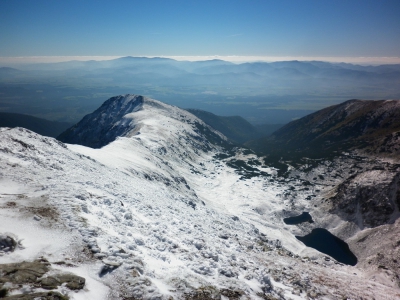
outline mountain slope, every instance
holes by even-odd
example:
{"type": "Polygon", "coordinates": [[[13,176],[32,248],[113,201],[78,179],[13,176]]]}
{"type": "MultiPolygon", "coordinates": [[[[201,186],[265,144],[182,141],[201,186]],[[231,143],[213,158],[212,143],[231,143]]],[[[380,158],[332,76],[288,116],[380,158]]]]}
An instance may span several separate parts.
{"type": "MultiPolygon", "coordinates": [[[[400,229],[400,181],[399,156],[400,100],[371,101],[351,100],[338,105],[332,106],[290,123],[275,132],[271,138],[248,143],[265,155],[264,163],[277,166],[286,178],[299,178],[314,191],[307,206],[312,215],[318,215],[322,221],[318,227],[328,229],[347,241],[357,256],[359,266],[372,271],[376,268],[383,268],[394,274],[398,274],[400,270],[396,257],[400,256],[398,243],[393,241],[398,240],[400,229]]],[[[299,195],[294,192],[287,192],[286,197],[292,199],[292,204],[299,201],[299,195]]],[[[392,279],[399,284],[398,276],[392,279]]]]}
{"type": "Polygon", "coordinates": [[[104,103],[101,107],[91,114],[87,115],[78,123],[60,135],[58,139],[63,142],[74,144],[78,144],[94,148],[99,148],[104,146],[115,140],[117,137],[124,136],[129,137],[141,134],[142,127],[151,131],[151,121],[147,118],[149,114],[159,114],[162,119],[162,124],[163,132],[158,132],[163,135],[172,132],[168,129],[176,125],[175,130],[183,129],[180,123],[185,122],[195,126],[187,134],[195,137],[190,141],[196,141],[196,147],[210,149],[210,140],[217,144],[226,146],[229,144],[223,136],[186,112],[179,109],[174,109],[161,102],[146,97],[134,95],[125,95],[111,98],[104,103]],[[201,139],[197,132],[201,132],[208,139],[201,139]]]}
{"type": "Polygon", "coordinates": [[[61,122],[51,121],[27,115],[14,113],[8,113],[0,112],[0,127],[23,127],[45,136],[56,137],[61,133],[71,126],[71,124],[65,122],[61,122]]]}
{"type": "Polygon", "coordinates": [[[369,153],[383,155],[400,156],[400,149],[394,145],[398,139],[400,128],[400,100],[365,101],[367,100],[350,100],[341,104],[332,106],[321,110],[295,121],[291,122],[278,130],[269,138],[253,142],[248,145],[259,151],[273,155],[306,156],[321,157],[332,154],[336,151],[343,151],[353,149],[363,149],[369,153]],[[393,145],[390,149],[385,145],[393,145]]]}
{"type": "Polygon", "coordinates": [[[262,135],[256,128],[240,116],[229,116],[231,117],[218,116],[209,112],[197,109],[188,109],[186,110],[193,114],[212,127],[222,133],[227,137],[233,141],[237,143],[243,143],[250,140],[261,137],[262,135]]]}
{"type": "Polygon", "coordinates": [[[243,118],[239,116],[221,116],[205,111],[198,109],[185,109],[193,114],[207,124],[222,133],[232,141],[240,144],[266,136],[268,136],[284,125],[282,124],[260,124],[254,126],[247,121],[243,118]]]}
{"type": "MultiPolygon", "coordinates": [[[[275,169],[262,165],[260,158],[239,149],[231,149],[230,153],[220,146],[226,142],[224,136],[208,126],[190,113],[154,100],[134,95],[123,95],[107,100],[99,110],[86,117],[65,136],[73,141],[92,144],[97,148],[76,144],[64,144],[54,139],[41,136],[22,128],[0,128],[0,157],[1,175],[0,216],[3,232],[14,237],[19,247],[0,256],[0,264],[46,257],[53,266],[86,278],[86,287],[78,292],[72,292],[65,287],[59,287],[59,291],[74,299],[240,299],[358,298],[393,299],[399,296],[399,290],[392,281],[393,274],[344,265],[304,245],[294,235],[304,234],[315,225],[325,222],[325,214],[321,219],[317,208],[311,212],[315,222],[295,227],[284,224],[283,217],[309,207],[310,200],[314,194],[313,189],[305,188],[304,181],[296,177],[279,178],[275,169]],[[238,169],[249,167],[251,162],[251,170],[259,170],[258,175],[245,177],[238,173],[238,169]]],[[[10,286],[11,293],[37,291],[37,286],[10,286]]],[[[325,182],[335,179],[328,174],[325,182]]],[[[323,192],[331,188],[326,184],[323,192]]],[[[337,226],[344,223],[336,220],[337,226]]]]}

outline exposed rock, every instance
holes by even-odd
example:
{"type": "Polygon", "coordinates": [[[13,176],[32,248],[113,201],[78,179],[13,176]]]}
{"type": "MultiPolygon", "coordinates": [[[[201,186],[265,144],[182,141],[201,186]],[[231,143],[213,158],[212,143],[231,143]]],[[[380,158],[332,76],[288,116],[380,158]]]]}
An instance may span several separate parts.
{"type": "Polygon", "coordinates": [[[201,287],[191,292],[184,295],[184,299],[187,300],[216,300],[214,299],[220,300],[221,298],[221,294],[219,290],[212,286],[207,286],[205,287],[201,287]]]}
{"type": "Polygon", "coordinates": [[[121,265],[121,263],[107,260],[104,260],[103,262],[104,264],[99,273],[99,277],[102,277],[109,273],[113,272],[116,269],[121,265]]]}
{"type": "Polygon", "coordinates": [[[144,100],[144,96],[136,96],[131,99],[123,96],[117,96],[109,99],[99,108],[91,114],[87,115],[78,123],[60,135],[58,139],[64,142],[86,145],[95,148],[99,148],[113,141],[118,136],[122,136],[132,129],[129,125],[131,120],[122,118],[127,114],[142,109],[144,100]],[[96,126],[92,125],[96,122],[96,126]]]}
{"type": "Polygon", "coordinates": [[[12,252],[16,249],[17,245],[17,243],[14,238],[8,235],[4,234],[0,234],[0,251],[7,252],[12,252]]]}
{"type": "Polygon", "coordinates": [[[220,294],[226,297],[231,300],[232,299],[240,299],[244,294],[244,292],[239,290],[222,289],[220,294]]]}
{"type": "Polygon", "coordinates": [[[6,299],[21,299],[28,300],[32,299],[55,300],[65,300],[69,298],[55,291],[45,292],[36,292],[36,288],[55,289],[62,285],[71,290],[78,290],[83,288],[85,284],[85,278],[72,274],[61,273],[52,275],[42,278],[51,268],[51,264],[46,259],[40,259],[30,262],[25,262],[6,264],[0,265],[0,298],[6,297],[9,292],[13,290],[18,290],[22,285],[31,287],[31,293],[20,294],[9,296],[6,299]]]}
{"type": "Polygon", "coordinates": [[[68,297],[63,295],[58,292],[52,291],[48,292],[42,292],[29,294],[25,294],[15,295],[7,297],[7,299],[24,300],[67,300],[70,298],[68,297]]]}
{"type": "Polygon", "coordinates": [[[268,294],[258,293],[257,295],[263,299],[268,300],[277,300],[279,299],[273,296],[268,294]]]}
{"type": "Polygon", "coordinates": [[[67,288],[71,289],[72,290],[78,290],[83,288],[85,284],[85,278],[72,274],[56,274],[58,275],[49,276],[44,278],[40,280],[41,286],[42,288],[47,289],[55,289],[59,286],[63,284],[65,284],[67,288]]]}
{"type": "Polygon", "coordinates": [[[392,214],[398,209],[398,201],[399,189],[398,187],[400,174],[396,172],[392,172],[387,170],[370,170],[350,177],[338,186],[336,195],[331,198],[333,208],[330,211],[346,218],[345,219],[355,222],[361,229],[365,227],[374,227],[388,223],[392,214]]]}
{"type": "Polygon", "coordinates": [[[26,262],[6,264],[0,265],[0,283],[10,282],[14,284],[21,284],[32,283],[36,282],[38,278],[39,278],[49,271],[50,267],[50,263],[44,259],[40,259],[42,260],[38,260],[31,262],[26,262]]]}

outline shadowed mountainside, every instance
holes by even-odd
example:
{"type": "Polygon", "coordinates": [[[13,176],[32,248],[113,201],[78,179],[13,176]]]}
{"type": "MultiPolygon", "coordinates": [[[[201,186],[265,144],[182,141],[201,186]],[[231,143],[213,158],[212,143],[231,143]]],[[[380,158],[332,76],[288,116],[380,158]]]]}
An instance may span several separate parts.
{"type": "Polygon", "coordinates": [[[0,112],[0,127],[23,127],[45,136],[54,137],[58,136],[62,132],[69,128],[72,124],[65,122],[50,121],[45,119],[35,117],[23,114],[12,113],[8,113],[0,112]]]}
{"type": "MultiPolygon", "coordinates": [[[[197,147],[206,149],[210,148],[210,144],[216,144],[230,148],[232,145],[220,133],[215,131],[189,113],[176,107],[171,108],[162,102],[139,95],[131,95],[127,94],[110,98],[104,102],[102,106],[92,113],[87,115],[79,122],[72,127],[65,131],[56,138],[63,142],[82,145],[95,148],[100,148],[110,143],[119,137],[126,136],[140,135],[142,131],[142,127],[146,124],[146,117],[148,113],[154,110],[165,113],[168,117],[183,118],[188,118],[184,121],[190,123],[197,129],[192,133],[187,135],[203,134],[207,139],[195,138],[197,147]]],[[[167,131],[169,120],[164,124],[167,131]]]]}
{"type": "Polygon", "coordinates": [[[291,122],[278,130],[270,137],[261,139],[247,143],[249,147],[260,153],[267,154],[271,157],[300,158],[304,156],[316,158],[333,155],[337,152],[355,149],[362,149],[365,153],[389,156],[398,156],[400,149],[397,145],[400,138],[400,100],[381,100],[377,101],[367,100],[350,100],[337,105],[331,106],[311,114],[298,120],[291,122]]]}
{"type": "Polygon", "coordinates": [[[208,125],[221,132],[232,141],[236,143],[242,144],[249,141],[270,135],[270,134],[278,129],[284,125],[280,124],[268,124],[256,125],[254,126],[246,120],[240,116],[219,116],[207,111],[196,109],[185,109],[193,114],[204,122],[208,125]]]}

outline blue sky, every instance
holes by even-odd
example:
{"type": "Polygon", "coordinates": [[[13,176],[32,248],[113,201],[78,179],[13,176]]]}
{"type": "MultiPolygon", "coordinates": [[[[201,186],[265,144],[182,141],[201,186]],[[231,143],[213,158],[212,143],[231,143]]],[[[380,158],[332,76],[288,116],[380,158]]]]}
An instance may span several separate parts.
{"type": "Polygon", "coordinates": [[[376,57],[400,57],[400,1],[370,0],[361,0],[277,1],[239,1],[235,0],[193,1],[173,1],[161,0],[131,1],[73,0],[64,1],[52,0],[0,0],[0,57],[29,56],[209,56],[213,55],[260,56],[357,57],[361,56],[376,57]]]}

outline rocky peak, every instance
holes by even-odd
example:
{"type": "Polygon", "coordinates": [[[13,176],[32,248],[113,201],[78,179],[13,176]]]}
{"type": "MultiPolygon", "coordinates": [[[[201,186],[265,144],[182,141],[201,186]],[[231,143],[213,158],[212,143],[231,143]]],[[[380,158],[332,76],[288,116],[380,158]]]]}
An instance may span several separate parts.
{"type": "Polygon", "coordinates": [[[143,103],[145,102],[145,98],[148,102],[148,99],[139,95],[135,95],[127,94],[125,95],[121,95],[113,97],[104,102],[102,106],[93,113],[96,121],[97,117],[101,122],[114,122],[119,120],[125,115],[129,113],[138,111],[143,108],[143,103]]]}
{"type": "Polygon", "coordinates": [[[143,139],[145,137],[151,145],[151,140],[162,140],[166,147],[177,145],[183,143],[183,149],[185,145],[192,145],[192,149],[202,149],[206,151],[210,150],[214,145],[221,146],[230,146],[226,138],[221,134],[190,113],[177,107],[169,105],[153,99],[138,95],[132,95],[128,94],[110,98],[98,109],[92,113],[87,115],[78,123],[60,135],[58,139],[63,142],[71,144],[77,144],[94,148],[100,148],[112,142],[120,137],[131,137],[140,135],[143,139]]]}
{"type": "Polygon", "coordinates": [[[130,94],[113,97],[104,102],[102,106],[92,113],[87,115],[78,123],[60,135],[58,139],[63,142],[75,144],[79,144],[95,148],[99,148],[115,140],[118,136],[122,136],[132,129],[130,125],[130,121],[123,117],[128,114],[143,109],[143,104],[145,100],[145,97],[137,95],[131,95],[130,94]]]}

